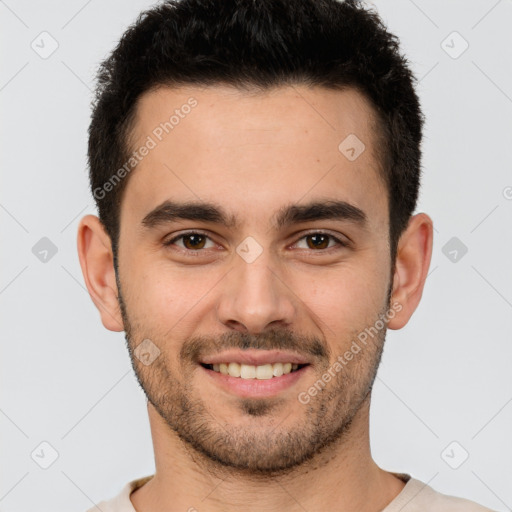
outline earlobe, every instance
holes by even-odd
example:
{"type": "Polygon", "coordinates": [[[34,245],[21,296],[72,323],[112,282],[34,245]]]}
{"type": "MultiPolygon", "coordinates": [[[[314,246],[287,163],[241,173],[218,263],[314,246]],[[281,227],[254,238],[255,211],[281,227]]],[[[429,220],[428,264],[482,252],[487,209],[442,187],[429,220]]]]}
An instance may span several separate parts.
{"type": "Polygon", "coordinates": [[[399,329],[405,326],[419,304],[423,291],[431,260],[433,239],[433,223],[430,217],[423,212],[411,217],[407,228],[401,236],[398,246],[395,271],[393,278],[393,289],[391,299],[391,306],[396,302],[402,307],[388,323],[388,329],[399,329]]]}
{"type": "Polygon", "coordinates": [[[98,217],[91,215],[87,215],[80,222],[78,230],[77,243],[78,253],[81,267],[85,282],[90,295],[100,314],[103,325],[109,330],[119,332],[124,330],[118,299],[118,293],[113,262],[113,256],[110,239],[98,217]]]}

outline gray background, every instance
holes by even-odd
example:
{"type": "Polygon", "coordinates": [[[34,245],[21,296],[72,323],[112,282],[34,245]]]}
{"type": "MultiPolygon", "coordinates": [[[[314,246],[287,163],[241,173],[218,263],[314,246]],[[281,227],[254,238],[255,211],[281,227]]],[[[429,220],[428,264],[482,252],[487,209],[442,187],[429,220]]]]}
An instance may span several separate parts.
{"type": "MultiPolygon", "coordinates": [[[[0,511],[84,511],[95,503],[118,493],[128,481],[154,472],[153,454],[144,396],[135,381],[122,334],[105,331],[85,288],[76,252],[76,231],[80,216],[95,212],[86,175],[86,139],[95,69],[139,12],[153,4],[140,0],[40,1],[0,0],[2,64],[0,95],[2,124],[0,215],[2,234],[0,301],[2,336],[0,415],[1,462],[0,473],[0,511]],[[46,469],[40,467],[51,463],[54,449],[59,457],[46,469]]],[[[397,34],[420,82],[419,92],[427,120],[424,144],[424,177],[418,210],[427,212],[434,219],[435,231],[433,258],[422,301],[407,327],[389,333],[372,400],[371,436],[373,457],[384,469],[409,473],[445,493],[466,497],[499,511],[512,510],[512,380],[511,376],[512,282],[512,174],[511,170],[512,102],[512,1],[389,0],[373,3],[393,32],[397,34]]]]}

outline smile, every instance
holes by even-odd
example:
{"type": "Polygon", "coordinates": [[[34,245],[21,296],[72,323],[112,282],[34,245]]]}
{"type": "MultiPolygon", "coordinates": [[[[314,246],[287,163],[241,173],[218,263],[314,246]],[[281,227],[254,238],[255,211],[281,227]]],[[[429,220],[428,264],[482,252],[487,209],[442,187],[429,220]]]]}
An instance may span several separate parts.
{"type": "Polygon", "coordinates": [[[278,363],[258,365],[259,366],[245,364],[241,364],[234,362],[229,363],[211,364],[201,364],[204,368],[212,370],[231,377],[246,379],[253,379],[266,380],[285,375],[298,370],[307,365],[306,364],[286,363],[278,363]]]}

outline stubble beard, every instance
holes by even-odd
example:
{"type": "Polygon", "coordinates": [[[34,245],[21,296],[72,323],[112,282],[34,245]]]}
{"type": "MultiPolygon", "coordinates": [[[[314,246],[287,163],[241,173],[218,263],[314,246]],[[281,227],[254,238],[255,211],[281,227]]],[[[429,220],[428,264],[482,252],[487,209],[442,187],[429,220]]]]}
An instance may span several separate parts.
{"type": "MultiPolygon", "coordinates": [[[[298,401],[292,405],[296,419],[292,425],[280,413],[281,407],[290,406],[289,399],[274,397],[266,399],[238,398],[238,415],[243,418],[243,425],[235,425],[221,421],[192,385],[194,371],[200,371],[196,363],[189,359],[182,360],[179,371],[173,370],[165,350],[148,366],[143,365],[134,354],[134,349],[146,336],[143,326],[130,320],[118,282],[119,302],[125,328],[125,338],[136,377],[148,400],[168,426],[198,457],[211,470],[241,473],[257,478],[289,474],[314,459],[326,454],[330,447],[348,437],[352,423],[358,412],[369,406],[371,392],[382,356],[386,333],[385,327],[340,371],[332,372],[332,366],[338,354],[331,355],[324,341],[309,337],[300,338],[308,341],[310,353],[316,353],[318,363],[314,363],[315,377],[308,387],[320,380],[327,370],[336,375],[306,405],[298,401]]],[[[304,353],[304,341],[298,342],[297,335],[282,331],[271,331],[255,336],[234,331],[220,341],[211,339],[209,346],[269,348],[287,348],[300,347],[299,352],[304,353]],[[229,339],[230,345],[224,344],[229,339]],[[287,340],[283,346],[279,344],[287,340]]],[[[168,339],[148,336],[159,348],[168,346],[168,339]]],[[[184,341],[184,346],[198,346],[205,338],[184,341]]],[[[390,293],[388,293],[388,304],[379,312],[379,318],[389,309],[390,293]]],[[[354,330],[354,336],[362,331],[354,330]]]]}

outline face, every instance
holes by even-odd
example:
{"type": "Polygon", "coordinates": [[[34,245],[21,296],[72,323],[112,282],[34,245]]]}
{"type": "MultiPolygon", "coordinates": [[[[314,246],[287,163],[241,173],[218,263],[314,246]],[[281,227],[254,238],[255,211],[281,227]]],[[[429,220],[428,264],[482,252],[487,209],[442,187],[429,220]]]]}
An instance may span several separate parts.
{"type": "Polygon", "coordinates": [[[372,109],[356,91],[329,91],[321,88],[285,87],[257,95],[220,87],[161,89],[147,93],[140,100],[131,141],[133,148],[150,147],[130,176],[122,199],[118,261],[118,284],[126,337],[136,374],[150,402],[172,432],[211,461],[243,471],[268,474],[292,469],[343,437],[355,415],[368,400],[382,352],[391,287],[387,191],[378,171],[372,109]],[[237,370],[250,377],[254,365],[259,378],[237,378],[237,370]],[[299,365],[295,371],[279,376],[290,367],[285,363],[299,365]]]}

